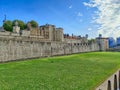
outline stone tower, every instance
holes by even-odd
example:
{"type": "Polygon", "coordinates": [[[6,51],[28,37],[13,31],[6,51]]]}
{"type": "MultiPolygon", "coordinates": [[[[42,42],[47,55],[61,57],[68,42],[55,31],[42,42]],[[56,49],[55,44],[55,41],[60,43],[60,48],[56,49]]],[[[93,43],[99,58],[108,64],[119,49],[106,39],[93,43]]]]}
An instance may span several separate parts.
{"type": "Polygon", "coordinates": [[[19,34],[20,32],[20,27],[18,26],[18,22],[16,21],[14,26],[13,27],[13,32],[19,34]]]}
{"type": "Polygon", "coordinates": [[[30,31],[32,27],[31,28],[31,23],[29,21],[27,24],[27,30],[30,31]]]}
{"type": "Polygon", "coordinates": [[[56,28],[56,41],[64,41],[63,30],[63,28],[56,28]]]}
{"type": "Polygon", "coordinates": [[[52,41],[64,41],[63,32],[63,28],[56,28],[55,25],[45,24],[47,25],[40,26],[40,35],[44,37],[44,38],[49,40],[52,41]]]}
{"type": "Polygon", "coordinates": [[[103,35],[99,34],[99,37],[96,38],[96,40],[99,46],[99,50],[102,51],[106,51],[108,48],[109,47],[108,42],[108,38],[105,38],[101,36],[103,35]]]}
{"type": "Polygon", "coordinates": [[[42,35],[45,39],[49,39],[51,41],[55,41],[55,34],[56,34],[55,30],[55,26],[54,25],[46,24],[47,25],[40,26],[40,31],[41,37],[42,35]]]}

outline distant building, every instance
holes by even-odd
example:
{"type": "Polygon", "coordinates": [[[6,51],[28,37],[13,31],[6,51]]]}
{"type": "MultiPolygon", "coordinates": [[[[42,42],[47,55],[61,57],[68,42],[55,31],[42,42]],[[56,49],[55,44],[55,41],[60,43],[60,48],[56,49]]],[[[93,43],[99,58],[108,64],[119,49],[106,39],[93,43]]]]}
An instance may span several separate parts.
{"type": "Polygon", "coordinates": [[[108,40],[109,44],[109,48],[112,48],[116,46],[116,43],[114,38],[113,37],[109,37],[108,40]]]}
{"type": "Polygon", "coordinates": [[[116,40],[117,47],[118,46],[120,46],[120,38],[119,36],[116,40]]]}
{"type": "Polygon", "coordinates": [[[83,37],[79,36],[73,36],[75,35],[70,36],[69,34],[64,34],[64,41],[68,43],[68,44],[77,45],[84,44],[88,43],[88,36],[83,37]]]}

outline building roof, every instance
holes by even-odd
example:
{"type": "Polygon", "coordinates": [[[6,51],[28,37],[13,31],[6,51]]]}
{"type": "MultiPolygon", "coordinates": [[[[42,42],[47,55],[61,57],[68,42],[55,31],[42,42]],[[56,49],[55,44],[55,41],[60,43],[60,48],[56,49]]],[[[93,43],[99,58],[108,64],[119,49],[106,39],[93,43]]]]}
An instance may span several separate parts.
{"type": "Polygon", "coordinates": [[[105,37],[102,38],[98,37],[95,39],[110,39],[108,38],[103,38],[105,37]]]}

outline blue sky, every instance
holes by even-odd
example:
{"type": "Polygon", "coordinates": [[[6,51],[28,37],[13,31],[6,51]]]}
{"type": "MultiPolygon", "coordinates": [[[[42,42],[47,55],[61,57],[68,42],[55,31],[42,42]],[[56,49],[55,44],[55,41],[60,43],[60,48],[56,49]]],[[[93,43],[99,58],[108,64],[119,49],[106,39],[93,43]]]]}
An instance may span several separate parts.
{"type": "Polygon", "coordinates": [[[92,23],[93,19],[94,13],[97,9],[97,7],[88,7],[89,5],[88,3],[87,6],[85,2],[89,2],[91,0],[0,0],[0,26],[2,26],[2,22],[4,18],[4,14],[8,15],[7,16],[7,20],[12,20],[17,19],[22,20],[25,22],[29,22],[27,21],[34,20],[36,21],[40,24],[38,25],[43,25],[47,23],[56,25],[56,27],[60,27],[64,28],[64,33],[67,33],[71,35],[72,33],[75,35],[79,35],[83,36],[86,34],[88,34],[90,38],[98,37],[97,36],[98,30],[98,26],[96,23],[92,23]]]}

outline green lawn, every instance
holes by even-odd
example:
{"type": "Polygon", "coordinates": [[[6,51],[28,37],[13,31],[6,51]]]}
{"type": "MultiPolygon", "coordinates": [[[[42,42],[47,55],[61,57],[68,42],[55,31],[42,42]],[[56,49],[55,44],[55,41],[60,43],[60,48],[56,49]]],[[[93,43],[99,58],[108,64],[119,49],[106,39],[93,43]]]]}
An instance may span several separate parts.
{"type": "Polygon", "coordinates": [[[88,53],[78,54],[67,56],[63,56],[47,58],[33,60],[25,61],[12,62],[0,64],[0,90],[94,90],[94,88],[102,82],[109,76],[119,69],[120,67],[120,53],[114,52],[91,52],[93,53],[88,53]]]}

